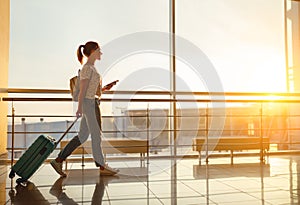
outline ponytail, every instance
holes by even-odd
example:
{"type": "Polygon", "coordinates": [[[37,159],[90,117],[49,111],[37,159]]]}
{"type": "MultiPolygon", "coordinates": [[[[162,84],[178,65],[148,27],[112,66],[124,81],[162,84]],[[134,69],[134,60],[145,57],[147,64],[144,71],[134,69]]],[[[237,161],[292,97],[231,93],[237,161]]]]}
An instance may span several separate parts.
{"type": "Polygon", "coordinates": [[[81,49],[84,48],[84,45],[80,45],[77,50],[77,57],[80,63],[82,64],[83,56],[81,49]]]}

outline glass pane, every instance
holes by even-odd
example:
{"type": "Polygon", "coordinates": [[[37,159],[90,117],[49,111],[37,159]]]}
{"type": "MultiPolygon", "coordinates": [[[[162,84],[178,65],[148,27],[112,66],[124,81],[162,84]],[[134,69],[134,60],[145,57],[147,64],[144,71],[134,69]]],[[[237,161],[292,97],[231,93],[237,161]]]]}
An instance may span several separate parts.
{"type": "MultiPolygon", "coordinates": [[[[213,0],[183,0],[177,2],[177,34],[181,37],[189,41],[205,54],[213,66],[211,72],[206,70],[211,68],[207,66],[207,63],[198,64],[199,68],[193,68],[198,71],[195,75],[187,78],[186,74],[192,72],[189,68],[178,63],[177,70],[177,75],[186,81],[190,88],[195,91],[211,91],[209,85],[211,81],[216,83],[219,79],[209,76],[214,70],[218,75],[225,91],[252,92],[286,92],[286,82],[284,36],[284,20],[283,7],[284,5],[282,0],[213,0]]],[[[178,84],[178,90],[187,89],[178,84]]],[[[193,53],[189,53],[195,58],[200,58],[193,53]]]]}
{"type": "MultiPolygon", "coordinates": [[[[9,83],[9,87],[36,88],[51,88],[68,89],[69,84],[68,80],[77,73],[77,71],[81,66],[76,57],[76,50],[80,44],[90,40],[97,41],[102,47],[103,57],[102,61],[108,61],[107,58],[116,64],[111,68],[111,73],[107,72],[109,68],[103,66],[99,61],[96,66],[104,78],[104,83],[108,83],[116,79],[123,80],[131,73],[138,69],[147,68],[153,66],[169,69],[168,64],[162,63],[148,55],[135,58],[131,50],[124,51],[121,62],[117,62],[121,59],[110,59],[114,57],[121,57],[116,54],[125,48],[115,44],[118,40],[129,48],[136,47],[146,39],[136,39],[134,44],[127,39],[128,46],[122,39],[126,36],[145,31],[168,32],[169,26],[168,5],[168,1],[155,0],[150,2],[146,0],[119,0],[115,1],[95,0],[82,1],[80,0],[68,0],[64,1],[52,0],[39,1],[33,0],[23,1],[11,0],[11,34],[10,39],[11,43],[10,52],[9,83]],[[149,61],[156,62],[150,66],[149,61]]],[[[134,86],[135,82],[131,80],[128,84],[134,86]]],[[[141,47],[140,53],[144,53],[145,48],[141,47]]],[[[169,42],[163,42],[167,46],[169,42]]],[[[168,77],[164,80],[168,81],[168,77]]]]}

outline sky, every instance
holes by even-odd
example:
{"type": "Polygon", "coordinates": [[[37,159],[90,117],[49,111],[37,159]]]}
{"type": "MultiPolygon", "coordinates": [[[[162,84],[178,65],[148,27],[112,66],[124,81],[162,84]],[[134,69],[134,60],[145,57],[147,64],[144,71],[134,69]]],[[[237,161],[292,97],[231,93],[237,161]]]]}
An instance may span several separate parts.
{"type": "MultiPolygon", "coordinates": [[[[80,0],[11,0],[11,24],[10,47],[9,82],[9,88],[27,88],[68,89],[69,78],[76,74],[81,66],[76,58],[76,48],[90,39],[96,41],[104,48],[102,58],[110,57],[114,54],[105,51],[117,52],[108,47],[119,38],[139,32],[152,31],[169,32],[169,0],[88,0],[84,1],[80,0]]],[[[283,0],[181,0],[176,2],[176,35],[193,44],[206,55],[219,77],[224,91],[239,92],[286,92],[285,72],[283,10],[283,0]]],[[[120,90],[141,90],[145,89],[163,90],[168,89],[169,79],[166,74],[166,87],[158,87],[154,85],[138,87],[136,81],[129,77],[134,73],[138,72],[146,68],[157,68],[168,71],[169,67],[169,56],[156,53],[143,52],[138,54],[131,54],[116,62],[108,71],[101,65],[101,61],[96,64],[103,76],[104,84],[117,79],[121,82],[113,89],[120,90]]],[[[177,65],[177,76],[186,83],[189,91],[208,91],[204,77],[195,74],[188,64],[178,60],[177,65]]],[[[160,73],[154,73],[144,77],[150,79],[154,78],[160,73]]],[[[186,87],[178,85],[178,90],[186,87]]],[[[132,44],[144,43],[138,41],[132,44]]],[[[138,80],[143,81],[143,77],[138,80]]],[[[20,105],[20,110],[24,109],[20,105]]]]}

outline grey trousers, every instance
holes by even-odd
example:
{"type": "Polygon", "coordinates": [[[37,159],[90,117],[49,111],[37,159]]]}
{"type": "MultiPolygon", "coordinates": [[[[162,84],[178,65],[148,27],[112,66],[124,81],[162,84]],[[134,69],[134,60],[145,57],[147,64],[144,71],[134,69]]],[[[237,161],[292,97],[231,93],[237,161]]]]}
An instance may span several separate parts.
{"type": "Polygon", "coordinates": [[[101,146],[102,136],[102,128],[101,115],[99,107],[98,100],[84,99],[83,104],[83,113],[82,118],[80,124],[80,129],[78,135],[74,137],[70,141],[58,155],[59,158],[64,160],[78,147],[88,139],[89,134],[91,134],[91,140],[93,156],[94,160],[95,160],[96,166],[105,165],[104,157],[101,146]]]}

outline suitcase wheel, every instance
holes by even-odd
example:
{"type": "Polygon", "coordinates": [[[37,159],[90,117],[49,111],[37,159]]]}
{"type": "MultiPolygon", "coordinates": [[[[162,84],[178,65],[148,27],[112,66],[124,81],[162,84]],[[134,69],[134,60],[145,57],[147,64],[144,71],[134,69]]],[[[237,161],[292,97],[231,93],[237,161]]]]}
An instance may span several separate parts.
{"type": "Polygon", "coordinates": [[[12,170],[11,169],[9,176],[9,178],[14,178],[15,176],[15,172],[12,170]]]}
{"type": "Polygon", "coordinates": [[[14,190],[10,190],[9,193],[10,199],[13,199],[15,196],[15,191],[14,190]]]}
{"type": "Polygon", "coordinates": [[[19,185],[25,182],[27,182],[27,179],[19,178],[16,180],[17,185],[18,184],[19,185]]]}

